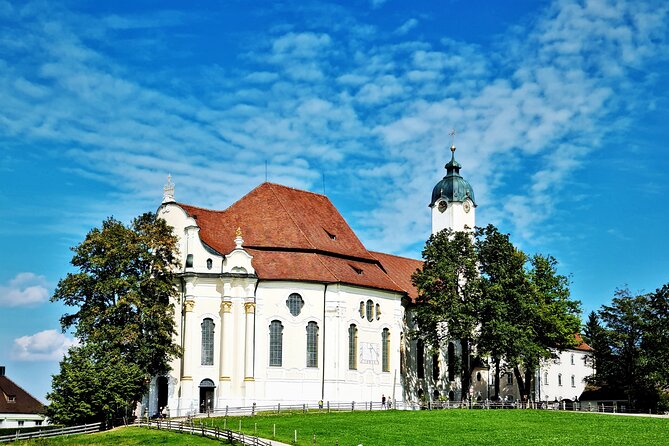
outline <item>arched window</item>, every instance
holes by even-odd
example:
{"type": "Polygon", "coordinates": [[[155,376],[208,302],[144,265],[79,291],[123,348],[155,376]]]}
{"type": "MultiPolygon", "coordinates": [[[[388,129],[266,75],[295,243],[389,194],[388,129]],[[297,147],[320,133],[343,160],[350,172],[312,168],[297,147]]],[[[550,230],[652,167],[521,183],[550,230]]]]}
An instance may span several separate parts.
{"type": "Polygon", "coordinates": [[[548,385],[549,384],[548,377],[548,372],[545,372],[544,375],[544,385],[548,385]]]}
{"type": "Polygon", "coordinates": [[[454,381],[455,377],[455,348],[453,343],[451,342],[448,346],[448,377],[449,381],[454,381]]]}
{"type": "Polygon", "coordinates": [[[416,346],[416,362],[417,378],[422,379],[424,378],[424,343],[422,339],[418,339],[416,346]]]}
{"type": "Polygon", "coordinates": [[[575,375],[571,375],[571,385],[572,387],[576,387],[575,379],[575,375]]]}
{"type": "Polygon", "coordinates": [[[513,375],[510,371],[508,374],[507,372],[507,385],[513,385],[513,375]]]}
{"type": "Polygon", "coordinates": [[[358,330],[355,324],[351,324],[348,331],[349,337],[349,369],[353,370],[357,370],[357,345],[358,341],[357,339],[358,335],[357,334],[358,330]]]}
{"type": "Polygon", "coordinates": [[[558,386],[562,386],[562,374],[558,374],[558,386]]]}
{"type": "Polygon", "coordinates": [[[360,303],[359,310],[360,318],[363,319],[364,319],[365,315],[365,305],[364,301],[361,301],[360,303]]]}
{"type": "Polygon", "coordinates": [[[318,334],[319,330],[318,326],[316,322],[311,321],[307,325],[306,329],[307,333],[307,352],[306,367],[318,367],[318,334]]]}
{"type": "Polygon", "coordinates": [[[372,300],[368,300],[366,303],[366,314],[367,320],[371,322],[373,319],[374,308],[374,304],[372,300]]]}
{"type": "Polygon", "coordinates": [[[570,357],[571,365],[574,365],[575,363],[575,359],[574,354],[571,354],[570,357]]]}
{"type": "Polygon", "coordinates": [[[213,266],[213,262],[211,258],[208,258],[206,261],[206,266],[208,270],[211,270],[213,266]]]}
{"type": "Polygon", "coordinates": [[[480,382],[482,380],[482,376],[481,372],[477,372],[476,377],[477,382],[480,382]]]}
{"type": "Polygon", "coordinates": [[[270,343],[269,347],[270,352],[269,365],[272,366],[282,366],[282,342],[283,326],[279,320],[273,320],[270,325],[270,343]]]}
{"type": "Polygon", "coordinates": [[[214,324],[212,318],[205,318],[201,325],[202,338],[201,343],[201,365],[213,365],[214,361],[214,324]]]}
{"type": "Polygon", "coordinates": [[[376,319],[379,320],[381,316],[380,304],[377,303],[375,306],[376,315],[376,319]]]}
{"type": "Polygon", "coordinates": [[[296,293],[291,293],[286,302],[290,312],[294,316],[298,316],[300,313],[304,305],[304,301],[300,295],[296,293]]]}
{"type": "Polygon", "coordinates": [[[438,353],[434,353],[432,356],[432,370],[433,380],[436,381],[438,380],[440,376],[439,357],[438,353]]]}
{"type": "Polygon", "coordinates": [[[390,372],[390,332],[388,328],[384,328],[382,332],[382,372],[390,372]]]}
{"type": "Polygon", "coordinates": [[[186,268],[188,268],[193,267],[194,259],[193,254],[188,254],[186,260],[186,268]]]}

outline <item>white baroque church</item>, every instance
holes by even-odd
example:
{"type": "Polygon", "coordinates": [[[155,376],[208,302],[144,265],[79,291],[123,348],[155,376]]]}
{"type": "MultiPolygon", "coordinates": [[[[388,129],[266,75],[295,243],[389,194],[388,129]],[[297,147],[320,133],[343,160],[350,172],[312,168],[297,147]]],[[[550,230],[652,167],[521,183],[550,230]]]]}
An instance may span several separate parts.
{"type": "MultiPolygon", "coordinates": [[[[158,213],[178,235],[182,267],[179,272],[178,295],[174,297],[177,339],[183,350],[183,357],[174,361],[169,375],[154,378],[143,406],[152,415],[166,406],[172,416],[238,406],[316,402],[380,401],[383,394],[395,403],[447,399],[459,401],[462,391],[454,365],[460,344],[452,341],[436,354],[428,354],[423,343],[405,336],[411,328],[411,310],[418,295],[410,275],[423,264],[418,260],[367,250],[327,196],[265,182],[224,210],[212,210],[175,202],[173,185],[168,181],[158,213]]],[[[461,231],[475,226],[476,204],[472,187],[461,175],[453,148],[446,175],[434,188],[430,203],[433,234],[447,227],[461,231]]],[[[540,400],[579,396],[584,387],[584,378],[593,372],[587,359],[589,346],[583,345],[575,350],[559,353],[566,360],[549,364],[538,373],[535,396],[540,400]]],[[[492,395],[492,372],[482,360],[473,371],[472,398],[486,399],[492,395]]],[[[511,375],[505,375],[500,387],[502,395],[509,399],[519,396],[511,375]]]]}

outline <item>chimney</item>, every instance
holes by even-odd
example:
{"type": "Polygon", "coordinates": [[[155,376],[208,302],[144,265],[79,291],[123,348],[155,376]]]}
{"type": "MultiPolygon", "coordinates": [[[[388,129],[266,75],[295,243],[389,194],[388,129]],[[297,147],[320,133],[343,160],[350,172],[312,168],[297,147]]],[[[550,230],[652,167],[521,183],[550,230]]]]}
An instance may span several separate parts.
{"type": "Polygon", "coordinates": [[[0,366],[0,376],[5,376],[5,366],[0,366]]]}

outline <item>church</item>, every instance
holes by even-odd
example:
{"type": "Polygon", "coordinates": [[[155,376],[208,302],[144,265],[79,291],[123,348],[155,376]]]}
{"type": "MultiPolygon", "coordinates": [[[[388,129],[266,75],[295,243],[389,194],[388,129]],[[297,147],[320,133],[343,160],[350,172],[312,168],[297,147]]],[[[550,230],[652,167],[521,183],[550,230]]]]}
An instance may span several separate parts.
{"type": "MultiPolygon", "coordinates": [[[[383,395],[395,403],[460,399],[461,391],[455,365],[460,343],[450,343],[438,353],[428,354],[424,344],[406,335],[412,327],[411,309],[418,294],[410,279],[414,271],[422,266],[422,261],[368,250],[326,196],[267,182],[259,185],[225,210],[211,210],[175,201],[174,186],[169,179],[157,215],[171,225],[179,240],[182,268],[179,272],[178,295],[174,297],[177,339],[184,356],[173,361],[169,375],[153,378],[144,406],[151,415],[166,407],[171,417],[223,409],[227,407],[295,403],[380,401],[383,395]]],[[[472,186],[460,175],[461,165],[455,160],[455,147],[451,147],[451,159],[446,165],[446,176],[435,185],[429,203],[433,234],[445,228],[461,231],[475,226],[476,202],[472,186]]],[[[473,372],[472,397],[488,399],[493,374],[482,361],[473,372]]],[[[571,364],[584,365],[578,373],[566,371],[576,394],[581,394],[584,377],[593,372],[586,366],[587,349],[570,352],[571,364]]],[[[518,395],[510,374],[501,387],[502,394],[511,399],[518,395]]]]}

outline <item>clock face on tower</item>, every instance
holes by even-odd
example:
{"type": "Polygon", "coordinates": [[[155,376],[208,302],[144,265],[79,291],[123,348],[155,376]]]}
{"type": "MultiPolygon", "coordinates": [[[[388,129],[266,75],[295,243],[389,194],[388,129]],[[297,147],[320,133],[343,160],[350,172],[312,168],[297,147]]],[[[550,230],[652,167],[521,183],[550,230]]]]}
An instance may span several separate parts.
{"type": "Polygon", "coordinates": [[[440,201],[438,205],[438,210],[443,213],[447,208],[448,206],[446,201],[440,201]]]}
{"type": "Polygon", "coordinates": [[[468,200],[463,203],[463,208],[466,213],[468,213],[471,209],[471,205],[469,201],[468,200]]]}

